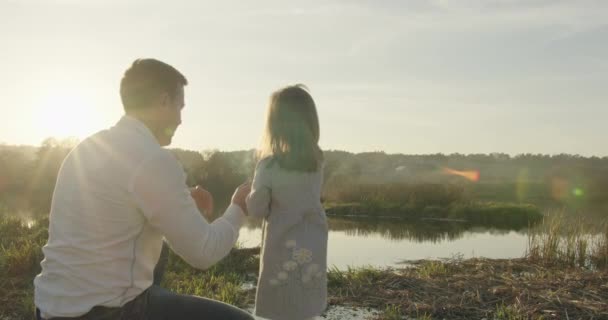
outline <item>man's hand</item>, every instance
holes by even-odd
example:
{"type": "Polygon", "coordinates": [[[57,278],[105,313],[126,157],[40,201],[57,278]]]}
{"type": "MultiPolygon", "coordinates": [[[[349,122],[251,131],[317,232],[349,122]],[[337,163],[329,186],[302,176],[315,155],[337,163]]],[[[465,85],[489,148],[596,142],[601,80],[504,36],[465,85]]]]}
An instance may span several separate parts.
{"type": "Polygon", "coordinates": [[[247,216],[248,214],[246,202],[246,199],[249,194],[251,190],[251,184],[250,182],[246,182],[242,184],[235,190],[230,203],[240,206],[243,211],[247,216]]]}
{"type": "Polygon", "coordinates": [[[197,186],[191,189],[191,195],[203,217],[205,217],[207,221],[211,220],[213,216],[214,201],[212,195],[208,191],[197,185],[197,186]]]}

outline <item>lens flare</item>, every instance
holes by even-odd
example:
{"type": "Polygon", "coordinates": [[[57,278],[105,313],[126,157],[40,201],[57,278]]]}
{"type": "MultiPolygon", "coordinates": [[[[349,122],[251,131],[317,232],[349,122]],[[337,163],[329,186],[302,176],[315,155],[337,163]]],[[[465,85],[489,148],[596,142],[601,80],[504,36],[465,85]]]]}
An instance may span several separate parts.
{"type": "Polygon", "coordinates": [[[556,177],[552,179],[551,184],[551,192],[553,199],[560,201],[563,201],[567,199],[568,192],[569,188],[569,184],[567,180],[559,177],[556,177]]]}
{"type": "Polygon", "coordinates": [[[480,175],[479,171],[477,170],[469,170],[465,171],[457,170],[445,167],[443,169],[443,173],[446,174],[451,175],[460,176],[470,181],[476,182],[479,181],[480,175]]]}
{"type": "Polygon", "coordinates": [[[0,175],[0,193],[4,192],[4,190],[8,185],[8,178],[4,177],[1,173],[0,175]]]}
{"type": "Polygon", "coordinates": [[[519,171],[516,182],[516,194],[518,201],[522,201],[527,197],[528,193],[528,185],[529,175],[528,170],[529,169],[525,168],[519,171]]]}
{"type": "Polygon", "coordinates": [[[577,188],[579,187],[572,189],[572,194],[576,197],[580,197],[584,196],[584,190],[581,188],[577,188]]]}

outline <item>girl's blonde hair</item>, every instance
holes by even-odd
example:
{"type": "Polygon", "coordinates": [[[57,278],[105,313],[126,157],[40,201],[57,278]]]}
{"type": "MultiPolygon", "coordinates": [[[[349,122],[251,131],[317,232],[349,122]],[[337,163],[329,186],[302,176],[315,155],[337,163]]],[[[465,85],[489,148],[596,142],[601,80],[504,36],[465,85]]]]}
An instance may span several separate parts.
{"type": "Polygon", "coordinates": [[[322,161],[322,151],[318,145],[320,134],[319,122],[315,103],[308,91],[307,87],[301,84],[297,84],[280,89],[271,95],[267,113],[266,127],[258,154],[259,159],[269,157],[276,161],[282,168],[290,170],[310,172],[318,170],[322,161]]]}

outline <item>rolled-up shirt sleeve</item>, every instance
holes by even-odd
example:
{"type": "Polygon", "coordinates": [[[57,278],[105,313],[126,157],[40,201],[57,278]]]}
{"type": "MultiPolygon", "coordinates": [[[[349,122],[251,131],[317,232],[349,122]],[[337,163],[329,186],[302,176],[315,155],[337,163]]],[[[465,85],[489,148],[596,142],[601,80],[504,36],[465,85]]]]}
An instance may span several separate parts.
{"type": "Polygon", "coordinates": [[[224,215],[210,224],[201,216],[186,184],[186,176],[182,167],[173,155],[166,151],[144,162],[135,172],[130,185],[130,191],[135,202],[149,223],[160,231],[165,237],[171,248],[188,263],[197,268],[204,269],[208,268],[226,256],[233,247],[238,238],[239,230],[243,223],[245,218],[243,211],[236,205],[229,206],[224,215]]]}
{"type": "Polygon", "coordinates": [[[263,160],[259,162],[256,168],[252,185],[252,189],[246,200],[248,211],[250,216],[258,218],[266,218],[270,212],[271,190],[271,176],[270,178],[271,171],[268,167],[268,162],[263,160]]]}

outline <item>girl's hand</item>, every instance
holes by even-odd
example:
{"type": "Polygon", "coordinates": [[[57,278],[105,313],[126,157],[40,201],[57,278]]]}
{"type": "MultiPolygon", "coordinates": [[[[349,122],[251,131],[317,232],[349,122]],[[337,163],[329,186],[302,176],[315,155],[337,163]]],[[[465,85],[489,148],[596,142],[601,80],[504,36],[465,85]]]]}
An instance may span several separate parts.
{"type": "Polygon", "coordinates": [[[197,186],[191,189],[191,195],[203,217],[205,217],[207,221],[211,220],[213,216],[213,211],[214,203],[212,195],[208,191],[201,187],[197,185],[197,186]]]}

